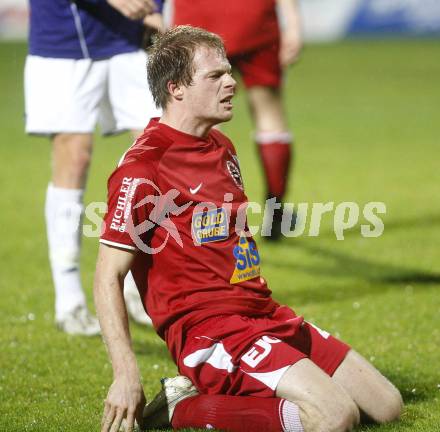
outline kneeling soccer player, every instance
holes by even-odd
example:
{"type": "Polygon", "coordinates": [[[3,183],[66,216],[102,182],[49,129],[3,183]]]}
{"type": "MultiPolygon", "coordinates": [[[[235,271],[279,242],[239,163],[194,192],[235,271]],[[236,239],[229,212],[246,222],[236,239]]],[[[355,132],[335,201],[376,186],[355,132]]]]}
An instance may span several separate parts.
{"type": "Polygon", "coordinates": [[[306,322],[289,308],[274,301],[265,281],[260,275],[260,258],[255,242],[248,234],[243,211],[247,203],[234,146],[214,125],[231,119],[235,84],[221,39],[212,33],[188,26],[178,26],[158,37],[150,52],[148,67],[149,84],[156,103],[163,108],[163,116],[150,122],[141,136],[125,155],[109,180],[108,211],[105,217],[95,277],[95,303],[114,371],[114,379],[107,396],[102,423],[102,431],[117,431],[125,418],[127,430],[132,430],[136,419],[142,428],[170,426],[174,428],[195,427],[233,431],[348,431],[359,422],[361,414],[377,422],[387,422],[399,417],[403,403],[399,391],[367,361],[344,343],[306,322]],[[141,288],[141,298],[159,336],[164,339],[182,377],[164,380],[162,393],[144,409],[145,398],[131,341],[121,283],[130,269],[141,288]]]}

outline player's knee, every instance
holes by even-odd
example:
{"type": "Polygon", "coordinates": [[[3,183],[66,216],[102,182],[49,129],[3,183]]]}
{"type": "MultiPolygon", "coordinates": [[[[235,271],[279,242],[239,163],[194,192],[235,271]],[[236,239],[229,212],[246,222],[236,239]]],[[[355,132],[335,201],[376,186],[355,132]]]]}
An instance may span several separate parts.
{"type": "Polygon", "coordinates": [[[54,159],[54,171],[64,178],[72,179],[85,177],[87,173],[91,160],[91,155],[92,151],[91,142],[89,136],[85,134],[59,134],[54,139],[54,151],[53,155],[54,159]]]}
{"type": "Polygon", "coordinates": [[[372,419],[378,423],[385,423],[390,422],[396,420],[400,417],[403,407],[403,400],[401,395],[398,389],[393,386],[385,392],[383,392],[375,410],[371,415],[372,419]]]}
{"type": "Polygon", "coordinates": [[[360,418],[359,410],[354,402],[350,400],[350,402],[339,407],[339,409],[337,412],[333,412],[328,415],[325,420],[326,424],[324,424],[322,430],[333,432],[342,432],[349,431],[359,424],[360,418]]]}
{"type": "Polygon", "coordinates": [[[300,404],[301,418],[304,430],[328,432],[342,432],[349,431],[359,424],[360,418],[359,410],[354,402],[350,400],[347,404],[333,405],[330,410],[329,407],[319,407],[314,405],[302,403],[300,404]]]}
{"type": "Polygon", "coordinates": [[[70,163],[70,169],[73,173],[75,175],[79,177],[83,177],[87,173],[91,160],[91,153],[86,150],[75,151],[71,156],[70,163]]]}
{"type": "Polygon", "coordinates": [[[324,415],[318,407],[313,404],[304,401],[300,401],[298,405],[300,412],[300,419],[304,430],[307,431],[321,430],[324,423],[324,415]]]}

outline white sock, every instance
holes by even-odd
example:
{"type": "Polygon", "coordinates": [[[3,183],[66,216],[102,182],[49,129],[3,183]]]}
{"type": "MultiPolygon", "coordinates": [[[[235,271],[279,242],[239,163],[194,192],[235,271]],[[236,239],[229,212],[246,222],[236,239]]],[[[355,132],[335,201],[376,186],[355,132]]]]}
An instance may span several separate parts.
{"type": "Polygon", "coordinates": [[[55,311],[57,320],[62,319],[66,314],[80,305],[86,305],[85,296],[82,289],[79,268],[79,262],[81,239],[81,232],[83,208],[83,189],[69,189],[54,187],[51,182],[47,188],[45,211],[49,252],[49,256],[55,288],[55,311]]]}
{"type": "Polygon", "coordinates": [[[283,432],[304,432],[303,426],[300,419],[299,408],[297,405],[287,400],[282,399],[279,406],[279,411],[281,422],[283,428],[283,432]]]}

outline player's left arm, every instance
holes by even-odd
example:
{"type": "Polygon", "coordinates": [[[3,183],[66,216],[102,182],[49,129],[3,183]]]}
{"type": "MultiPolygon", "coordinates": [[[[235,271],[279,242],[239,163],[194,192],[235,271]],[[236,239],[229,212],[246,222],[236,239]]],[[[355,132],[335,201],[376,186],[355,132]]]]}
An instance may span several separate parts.
{"type": "Polygon", "coordinates": [[[302,28],[298,4],[296,0],[277,0],[281,32],[281,43],[279,57],[281,65],[285,67],[297,61],[299,57],[303,44],[302,33],[302,28]]]}
{"type": "Polygon", "coordinates": [[[106,344],[113,369],[113,382],[110,388],[106,399],[102,421],[102,431],[119,430],[123,417],[127,419],[127,431],[133,431],[135,417],[140,424],[142,417],[142,411],[145,404],[145,398],[138,367],[132,346],[127,314],[123,296],[123,281],[134,261],[136,255],[135,251],[112,247],[101,243],[99,251],[96,269],[94,287],[94,297],[97,314],[99,319],[104,340],[106,344]]]}

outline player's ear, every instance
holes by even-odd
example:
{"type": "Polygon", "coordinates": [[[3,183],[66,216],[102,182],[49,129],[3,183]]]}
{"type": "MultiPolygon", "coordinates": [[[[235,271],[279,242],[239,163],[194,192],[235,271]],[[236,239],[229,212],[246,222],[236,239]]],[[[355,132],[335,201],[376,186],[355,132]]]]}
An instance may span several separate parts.
{"type": "Polygon", "coordinates": [[[171,81],[168,81],[167,86],[168,91],[172,97],[173,98],[177,100],[182,100],[183,96],[183,89],[182,85],[179,85],[171,81]]]}

